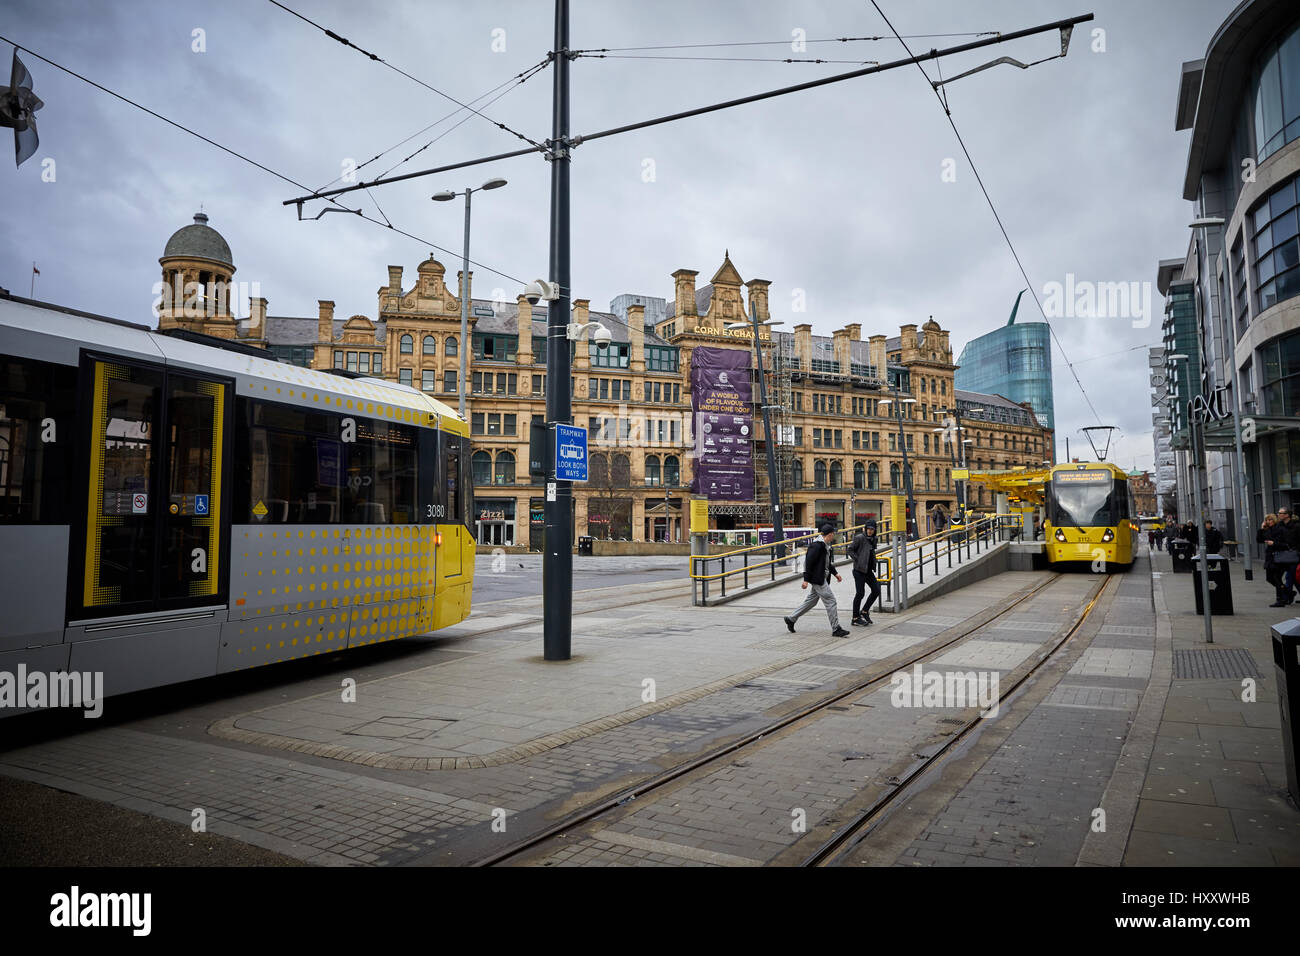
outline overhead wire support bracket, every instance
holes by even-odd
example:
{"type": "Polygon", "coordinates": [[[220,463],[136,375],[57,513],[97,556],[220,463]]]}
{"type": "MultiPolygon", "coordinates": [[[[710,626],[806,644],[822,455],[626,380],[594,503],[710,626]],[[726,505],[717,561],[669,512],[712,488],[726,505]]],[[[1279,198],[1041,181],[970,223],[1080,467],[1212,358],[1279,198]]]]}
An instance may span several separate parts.
{"type": "MultiPolygon", "coordinates": [[[[1061,41],[1061,53],[1027,63],[1008,56],[1001,57],[944,80],[931,81],[932,88],[936,90],[945,85],[998,65],[1006,64],[1015,66],[1023,70],[1050,60],[1067,57],[1073,24],[1060,27],[1061,41]]],[[[931,55],[936,52],[932,48],[931,55]]]]}

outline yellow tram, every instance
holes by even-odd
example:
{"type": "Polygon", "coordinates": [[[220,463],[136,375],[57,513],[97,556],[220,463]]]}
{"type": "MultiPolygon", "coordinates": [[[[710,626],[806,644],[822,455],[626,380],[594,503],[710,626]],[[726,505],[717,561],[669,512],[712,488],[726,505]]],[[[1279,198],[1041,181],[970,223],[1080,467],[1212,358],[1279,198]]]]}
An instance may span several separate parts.
{"type": "Polygon", "coordinates": [[[1054,565],[1076,562],[1094,563],[1103,560],[1105,567],[1117,566],[1124,571],[1133,564],[1137,549],[1137,533],[1136,512],[1127,474],[1123,469],[1107,463],[1061,463],[1050,469],[1045,490],[1046,517],[1045,532],[1047,561],[1054,565]]]}
{"type": "Polygon", "coordinates": [[[380,379],[341,376],[280,363],[260,350],[233,343],[218,348],[128,323],[0,294],[0,535],[0,672],[101,672],[106,696],[421,634],[458,623],[470,613],[475,553],[469,431],[455,411],[411,387],[380,379]]]}

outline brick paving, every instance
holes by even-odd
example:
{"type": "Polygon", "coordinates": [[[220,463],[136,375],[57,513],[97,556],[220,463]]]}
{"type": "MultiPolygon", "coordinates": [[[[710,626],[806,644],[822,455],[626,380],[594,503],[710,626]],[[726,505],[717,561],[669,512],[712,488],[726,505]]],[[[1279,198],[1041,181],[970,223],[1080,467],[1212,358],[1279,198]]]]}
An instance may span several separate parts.
{"type": "MultiPolygon", "coordinates": [[[[69,792],[124,812],[187,825],[195,808],[204,809],[211,833],[312,864],[380,866],[468,862],[490,854],[572,811],[770,722],[893,657],[989,617],[991,609],[1049,577],[1023,573],[999,575],[837,640],[810,625],[791,636],[780,622],[798,588],[773,589],[718,608],[696,609],[670,583],[642,588],[629,608],[626,589],[584,593],[578,603],[573,662],[542,664],[536,600],[497,601],[449,633],[262,683],[229,681],[208,700],[125,717],[0,751],[0,775],[69,792]],[[344,705],[336,687],[347,674],[357,678],[358,705],[344,705]]],[[[1156,577],[1146,563],[1115,581],[1077,636],[947,760],[941,780],[907,793],[851,862],[894,865],[1289,864],[1300,862],[1300,817],[1286,795],[1266,626],[1273,621],[1266,585],[1235,581],[1238,616],[1215,619],[1217,648],[1236,652],[1202,664],[1224,669],[1255,662],[1257,700],[1246,703],[1240,677],[1176,678],[1173,651],[1204,652],[1186,576],[1172,576],[1155,555],[1156,577]],[[1106,830],[1094,829],[1097,809],[1106,811],[1106,830]]],[[[523,862],[531,865],[748,866],[793,860],[847,817],[950,737],[962,719],[954,709],[893,706],[888,685],[843,700],[816,716],[552,842],[523,862]]],[[[945,673],[981,671],[1011,679],[1032,664],[1078,612],[1097,578],[1083,573],[1061,578],[929,665],[945,673]]]]}

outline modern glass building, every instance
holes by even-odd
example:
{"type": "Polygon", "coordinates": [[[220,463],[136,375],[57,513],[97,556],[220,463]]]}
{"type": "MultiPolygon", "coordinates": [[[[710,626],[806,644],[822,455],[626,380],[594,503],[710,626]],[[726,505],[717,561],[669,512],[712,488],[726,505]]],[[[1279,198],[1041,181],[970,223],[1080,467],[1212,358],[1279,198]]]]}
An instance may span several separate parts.
{"type": "Polygon", "coordinates": [[[1049,326],[1042,322],[1016,324],[1014,307],[1010,319],[1005,326],[973,340],[966,345],[958,360],[955,382],[957,389],[1001,395],[1017,403],[1028,402],[1034,409],[1041,426],[1055,430],[1049,326]]]}
{"type": "Polygon", "coordinates": [[[1243,0],[1212,36],[1202,58],[1181,65],[1174,129],[1191,133],[1181,198],[1191,203],[1192,226],[1184,256],[1159,263],[1158,285],[1166,300],[1163,341],[1169,394],[1155,412],[1170,421],[1178,472],[1179,517],[1191,516],[1194,487],[1199,484],[1205,513],[1226,533],[1251,543],[1262,514],[1300,505],[1300,253],[1300,13],[1293,0],[1243,0]],[[1203,454],[1190,447],[1186,402],[1200,397],[1212,411],[1203,430],[1203,454]]]}

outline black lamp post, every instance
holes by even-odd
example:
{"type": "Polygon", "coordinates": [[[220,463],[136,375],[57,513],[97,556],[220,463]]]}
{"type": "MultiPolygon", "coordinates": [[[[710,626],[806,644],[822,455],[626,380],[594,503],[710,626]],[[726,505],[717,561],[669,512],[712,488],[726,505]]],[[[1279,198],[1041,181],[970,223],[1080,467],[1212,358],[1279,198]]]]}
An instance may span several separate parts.
{"type": "Polygon", "coordinates": [[[888,403],[893,405],[898,424],[899,444],[902,455],[903,478],[908,510],[909,514],[907,532],[910,538],[915,536],[916,524],[915,503],[911,475],[903,426],[902,404],[916,404],[916,399],[908,397],[902,397],[896,386],[892,391],[892,398],[880,400],[882,405],[888,403]]]}
{"type": "Polygon", "coordinates": [[[758,321],[755,305],[751,300],[750,307],[750,323],[737,322],[727,324],[726,328],[731,330],[752,327],[753,343],[755,349],[760,397],[760,405],[764,428],[774,545],[776,559],[783,559],[786,553],[780,492],[776,460],[775,438],[772,434],[762,356],[762,348],[759,336],[759,327],[770,327],[785,324],[777,320],[758,321]]]}

